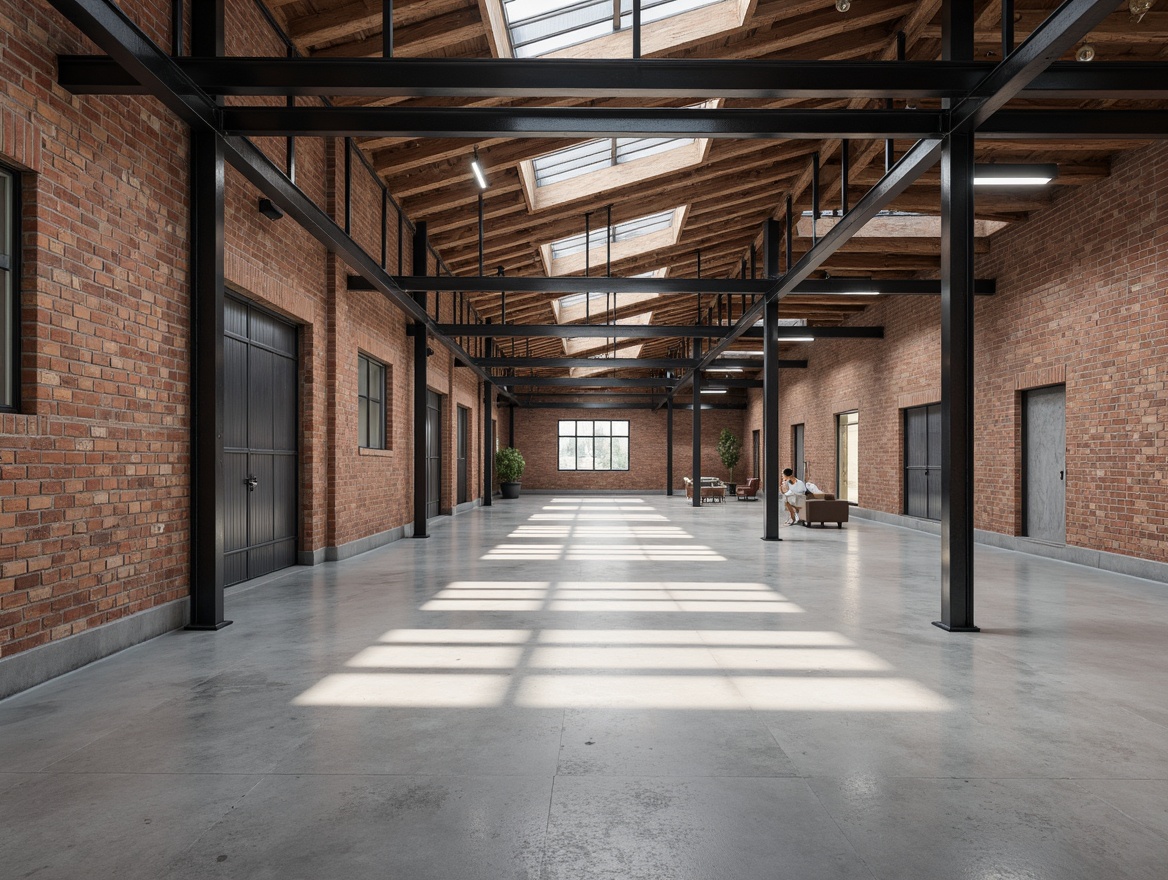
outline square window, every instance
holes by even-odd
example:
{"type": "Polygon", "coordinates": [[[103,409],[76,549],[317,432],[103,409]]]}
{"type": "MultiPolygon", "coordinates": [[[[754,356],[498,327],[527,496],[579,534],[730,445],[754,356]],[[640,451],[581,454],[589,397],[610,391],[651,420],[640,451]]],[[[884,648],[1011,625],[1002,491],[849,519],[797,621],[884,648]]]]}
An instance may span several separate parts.
{"type": "Polygon", "coordinates": [[[629,470],[629,424],[627,420],[593,420],[581,421],[561,420],[558,426],[558,461],[560,471],[575,471],[579,470],[598,471],[629,470]]]}

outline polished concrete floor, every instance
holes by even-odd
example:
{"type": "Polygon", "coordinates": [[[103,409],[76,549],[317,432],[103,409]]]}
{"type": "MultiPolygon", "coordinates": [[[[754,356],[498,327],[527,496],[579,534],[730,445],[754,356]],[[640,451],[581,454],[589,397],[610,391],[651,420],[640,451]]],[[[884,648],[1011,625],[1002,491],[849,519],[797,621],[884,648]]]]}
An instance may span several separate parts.
{"type": "Polygon", "coordinates": [[[294,878],[720,880],[855,878],[987,880],[1168,877],[1168,586],[1003,551],[978,547],[978,635],[950,635],[930,625],[939,609],[937,538],[859,521],[841,530],[784,528],[782,544],[760,541],[762,504],[725,503],[694,511],[683,498],[547,496],[505,502],[441,523],[428,540],[407,540],[345,562],[305,569],[227,596],[233,625],[218,633],[175,632],[0,703],[0,873],[6,878],[294,878]]]}

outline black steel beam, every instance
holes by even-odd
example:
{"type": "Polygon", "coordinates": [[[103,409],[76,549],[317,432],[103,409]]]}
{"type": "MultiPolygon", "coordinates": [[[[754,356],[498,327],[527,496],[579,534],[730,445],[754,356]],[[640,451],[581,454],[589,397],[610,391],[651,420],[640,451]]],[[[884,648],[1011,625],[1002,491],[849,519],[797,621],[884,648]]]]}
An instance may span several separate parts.
{"type": "MultiPolygon", "coordinates": [[[[432,97],[436,96],[519,97],[796,98],[957,98],[967,95],[995,66],[989,62],[890,61],[808,61],[668,59],[469,59],[397,58],[388,63],[381,59],[237,57],[218,59],[185,58],[178,61],[184,72],[201,90],[212,95],[251,96],[299,96],[432,97]]],[[[1022,92],[1023,97],[1094,98],[1168,98],[1168,63],[1147,61],[1113,62],[1096,61],[1089,65],[1072,62],[1054,63],[1022,92]]],[[[58,58],[58,82],[74,94],[146,94],[146,90],[128,73],[105,56],[63,55],[58,58]]]]}
{"type": "MultiPolygon", "coordinates": [[[[678,369],[693,366],[698,362],[688,358],[599,358],[577,357],[497,357],[476,359],[475,363],[484,369],[501,368],[592,368],[602,367],[606,369],[678,369]]],[[[730,368],[762,368],[762,360],[755,358],[722,357],[717,362],[717,367],[730,368]]],[[[807,360],[784,359],[779,361],[781,368],[806,368],[807,360]]]]}
{"type": "MultiPolygon", "coordinates": [[[[672,337],[703,338],[762,338],[762,328],[751,326],[739,330],[732,326],[718,325],[550,324],[511,324],[505,325],[441,324],[436,326],[440,332],[454,336],[593,338],[649,338],[672,337]]],[[[777,329],[779,339],[809,336],[819,338],[883,338],[883,327],[848,326],[815,327],[783,325],[777,329]]],[[[709,366],[714,358],[708,357],[702,359],[703,369],[709,366]]]]}
{"type": "MultiPolygon", "coordinates": [[[[405,314],[406,318],[425,323],[435,340],[469,363],[471,359],[456,341],[437,331],[435,322],[393,283],[391,276],[358,244],[254,145],[245,138],[224,135],[218,124],[220,109],[183,71],[179,65],[148,38],[119,8],[106,0],[48,0],[52,5],[147,90],[194,130],[220,135],[225,159],[255,187],[329,250],[335,253],[405,314]]],[[[479,377],[490,380],[484,372],[479,377]]]]}
{"type": "Polygon", "coordinates": [[[481,138],[504,137],[546,138],[645,137],[692,137],[754,139],[815,139],[841,137],[878,139],[936,137],[945,131],[942,113],[928,110],[844,110],[617,108],[466,108],[326,107],[305,105],[294,108],[261,106],[227,107],[222,110],[223,129],[231,134],[249,136],[385,136],[419,138],[481,138]]]}
{"type": "MultiPolygon", "coordinates": [[[[666,388],[672,384],[672,380],[664,377],[622,377],[600,376],[577,377],[521,376],[497,377],[496,383],[503,387],[517,388],[536,387],[566,387],[570,388],[615,387],[666,388]]],[[[719,378],[713,379],[707,378],[704,387],[721,389],[762,387],[762,380],[741,378],[719,378]]]]}
{"type": "MultiPolygon", "coordinates": [[[[766,294],[774,284],[771,280],[670,278],[555,276],[500,277],[496,276],[446,276],[431,278],[417,278],[410,276],[395,276],[392,281],[403,291],[425,290],[440,293],[522,293],[547,292],[567,294],[596,292],[723,295],[745,294],[755,296],[766,294]]],[[[940,295],[941,281],[920,279],[809,278],[797,286],[793,293],[809,295],[843,295],[872,291],[887,295],[940,295]]],[[[348,289],[352,291],[369,291],[373,287],[362,276],[349,276],[348,289]]],[[[994,294],[994,279],[981,279],[976,282],[976,293],[994,294]]]]}
{"type": "Polygon", "coordinates": [[[1122,139],[1153,140],[1168,137],[1168,115],[1162,110],[1108,110],[1046,110],[1042,111],[1000,110],[979,125],[975,136],[985,139],[1043,140],[1048,139],[1122,139]]]}

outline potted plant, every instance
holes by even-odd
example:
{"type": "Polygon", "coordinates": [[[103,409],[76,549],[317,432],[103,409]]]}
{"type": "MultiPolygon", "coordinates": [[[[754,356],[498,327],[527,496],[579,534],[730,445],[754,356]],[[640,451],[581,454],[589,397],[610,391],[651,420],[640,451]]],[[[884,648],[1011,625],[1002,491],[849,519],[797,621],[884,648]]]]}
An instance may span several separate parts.
{"type": "Polygon", "coordinates": [[[525,465],[525,460],[518,450],[512,447],[505,447],[498,450],[495,457],[495,471],[501,485],[502,497],[506,499],[515,499],[519,497],[521,485],[520,481],[525,465]]]}
{"type": "Polygon", "coordinates": [[[741,451],[741,444],[738,438],[728,429],[724,428],[721,432],[717,446],[717,451],[724,466],[729,471],[730,480],[727,484],[727,490],[730,495],[736,492],[736,485],[733,481],[733,472],[740,459],[741,451]]]}

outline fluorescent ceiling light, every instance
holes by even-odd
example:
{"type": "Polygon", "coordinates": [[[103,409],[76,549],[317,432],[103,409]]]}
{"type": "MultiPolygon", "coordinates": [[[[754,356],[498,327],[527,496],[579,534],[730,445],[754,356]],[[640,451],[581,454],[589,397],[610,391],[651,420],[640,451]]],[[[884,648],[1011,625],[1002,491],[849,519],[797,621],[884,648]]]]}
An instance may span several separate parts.
{"type": "Polygon", "coordinates": [[[488,188],[488,184],[483,171],[477,158],[474,158],[471,163],[471,170],[480,188],[484,190],[488,188]]]}
{"type": "Polygon", "coordinates": [[[798,337],[780,337],[779,342],[799,342],[808,343],[814,341],[814,337],[808,336],[805,337],[802,336],[798,337]]]}
{"type": "Polygon", "coordinates": [[[701,391],[702,394],[724,394],[728,393],[726,389],[718,389],[702,388],[701,391]]]}
{"type": "Polygon", "coordinates": [[[735,367],[710,367],[705,370],[705,372],[718,373],[740,373],[744,371],[741,368],[735,367]]]}
{"type": "Polygon", "coordinates": [[[1058,167],[1054,164],[980,164],[975,166],[974,181],[975,185],[1007,186],[1044,185],[1049,183],[1058,176],[1058,167]]]}

